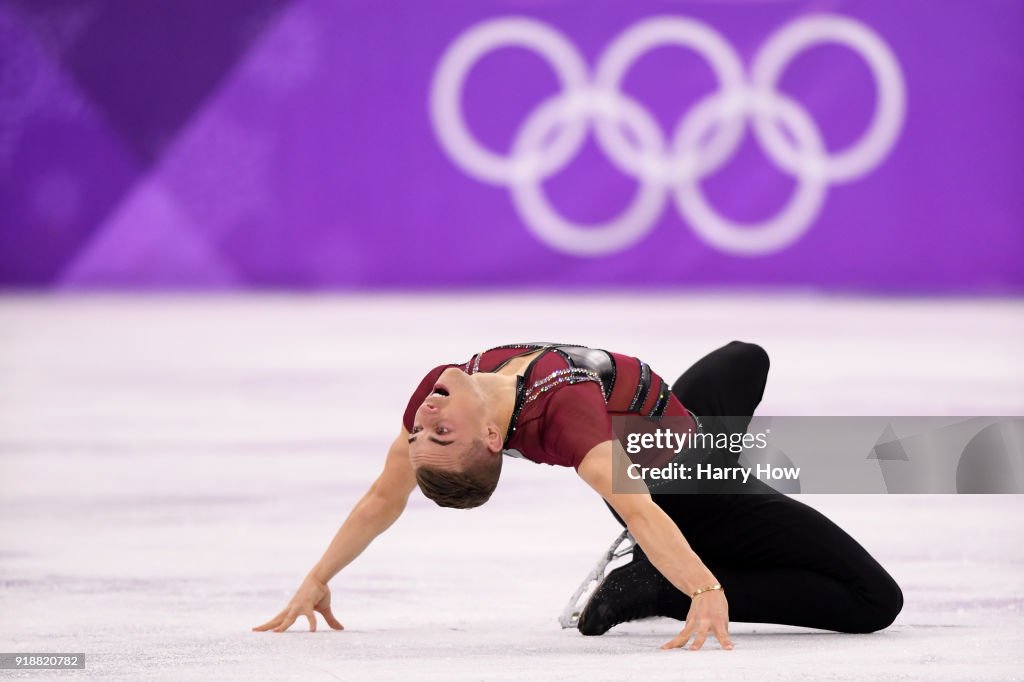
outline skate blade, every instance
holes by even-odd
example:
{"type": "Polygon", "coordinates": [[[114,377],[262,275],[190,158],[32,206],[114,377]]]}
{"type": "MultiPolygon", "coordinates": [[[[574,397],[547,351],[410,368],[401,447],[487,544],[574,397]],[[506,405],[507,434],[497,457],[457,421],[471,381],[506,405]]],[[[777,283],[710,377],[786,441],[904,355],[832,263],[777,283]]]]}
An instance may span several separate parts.
{"type": "Polygon", "coordinates": [[[609,564],[631,553],[635,541],[628,531],[623,531],[601,557],[596,565],[587,575],[572,596],[559,617],[559,623],[563,629],[575,628],[585,607],[606,576],[609,564]]]}

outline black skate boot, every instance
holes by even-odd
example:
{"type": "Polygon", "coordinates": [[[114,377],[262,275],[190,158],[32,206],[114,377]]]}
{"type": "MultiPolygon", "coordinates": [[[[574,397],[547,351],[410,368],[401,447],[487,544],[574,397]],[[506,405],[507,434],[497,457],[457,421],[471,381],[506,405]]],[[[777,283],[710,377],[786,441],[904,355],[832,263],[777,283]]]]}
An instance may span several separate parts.
{"type": "Polygon", "coordinates": [[[654,568],[637,544],[633,551],[633,558],[631,562],[612,571],[598,587],[581,613],[577,626],[580,633],[589,636],[601,635],[620,623],[658,616],[671,617],[681,620],[685,619],[689,600],[654,568]]]}

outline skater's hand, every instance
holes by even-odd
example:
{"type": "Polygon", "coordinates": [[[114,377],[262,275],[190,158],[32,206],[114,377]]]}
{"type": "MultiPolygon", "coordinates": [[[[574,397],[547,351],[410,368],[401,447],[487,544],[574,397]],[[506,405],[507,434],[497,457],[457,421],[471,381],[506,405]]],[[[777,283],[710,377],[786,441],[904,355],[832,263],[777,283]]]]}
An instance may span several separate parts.
{"type": "Polygon", "coordinates": [[[330,627],[336,630],[343,630],[343,626],[335,617],[330,607],[331,598],[330,591],[326,584],[321,582],[311,574],[305,578],[286,608],[269,621],[251,629],[255,631],[265,631],[284,632],[296,621],[299,616],[305,615],[308,619],[310,632],[316,632],[316,621],[315,612],[321,613],[330,627]]]}
{"type": "Polygon", "coordinates": [[[724,592],[720,590],[714,590],[701,593],[692,599],[685,625],[681,633],[660,648],[664,649],[683,648],[693,636],[693,643],[688,648],[693,651],[701,648],[710,632],[718,639],[722,649],[732,649],[733,645],[728,632],[728,604],[724,592]]]}

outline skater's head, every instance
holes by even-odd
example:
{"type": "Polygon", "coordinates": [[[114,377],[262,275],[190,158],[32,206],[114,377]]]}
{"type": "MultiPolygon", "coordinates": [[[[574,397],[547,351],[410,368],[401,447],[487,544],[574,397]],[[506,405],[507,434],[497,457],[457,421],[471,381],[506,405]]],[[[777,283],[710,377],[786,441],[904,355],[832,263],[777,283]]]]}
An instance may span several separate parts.
{"type": "Polygon", "coordinates": [[[415,469],[417,482],[422,492],[439,506],[464,509],[478,507],[488,500],[496,487],[500,475],[501,465],[500,453],[496,458],[482,441],[475,441],[462,452],[461,458],[464,463],[457,467],[441,467],[429,465],[421,465],[415,469]]]}
{"type": "Polygon", "coordinates": [[[502,461],[503,433],[491,411],[487,391],[468,375],[454,367],[442,373],[432,392],[416,411],[409,439],[409,455],[420,490],[441,507],[470,508],[480,506],[489,499],[498,482],[502,461]]]}

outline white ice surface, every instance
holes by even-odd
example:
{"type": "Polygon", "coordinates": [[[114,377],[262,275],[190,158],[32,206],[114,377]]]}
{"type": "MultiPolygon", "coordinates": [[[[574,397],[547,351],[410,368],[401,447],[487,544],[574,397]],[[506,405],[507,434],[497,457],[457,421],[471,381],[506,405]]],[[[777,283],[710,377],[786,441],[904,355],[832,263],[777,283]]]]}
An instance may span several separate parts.
{"type": "Polygon", "coordinates": [[[1019,496],[801,496],[858,539],[901,583],[907,604],[893,627],[871,635],[846,635],[793,627],[732,623],[735,651],[658,651],[681,625],[668,619],[626,624],[597,639],[560,629],[555,619],[572,590],[619,529],[602,504],[570,471],[509,460],[495,499],[475,512],[441,510],[416,493],[403,519],[332,583],[337,613],[348,629],[307,634],[304,622],[283,636],[248,631],[278,611],[330,539],[348,509],[378,470],[409,393],[427,369],[501,342],[541,339],[593,344],[643,357],[660,373],[673,377],[702,354],[734,338],[760,342],[772,356],[772,372],[760,414],[1024,414],[1024,305],[1014,301],[652,296],[568,296],[170,297],[0,298],[0,651],[86,652],[87,669],[74,672],[0,672],[0,679],[307,680],[354,679],[713,679],[717,680],[1024,679],[1024,500],[1019,496]]]}

